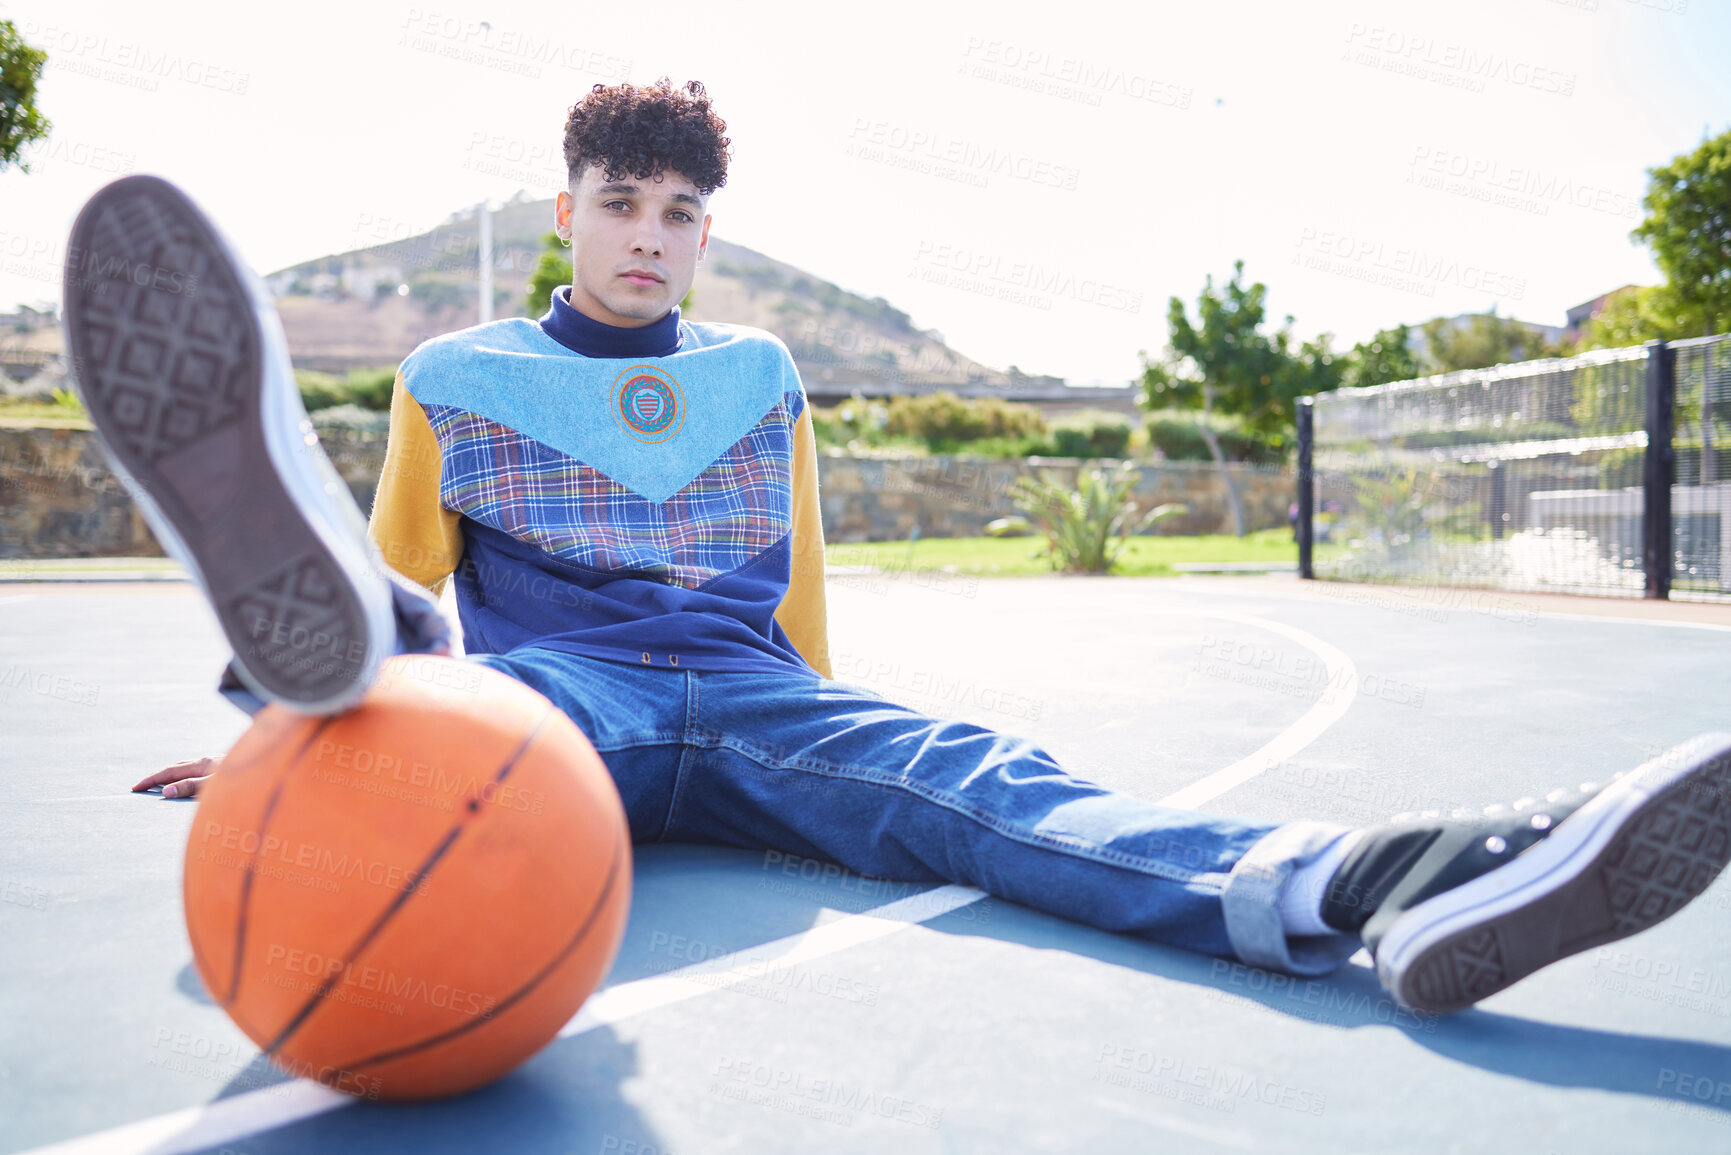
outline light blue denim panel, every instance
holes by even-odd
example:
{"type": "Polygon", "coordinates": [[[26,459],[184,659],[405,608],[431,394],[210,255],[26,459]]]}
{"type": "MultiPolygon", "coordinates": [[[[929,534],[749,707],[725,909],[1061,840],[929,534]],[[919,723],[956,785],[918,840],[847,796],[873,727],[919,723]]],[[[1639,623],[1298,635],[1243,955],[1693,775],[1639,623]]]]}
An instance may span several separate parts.
{"type": "Polygon", "coordinates": [[[682,324],[682,347],[669,357],[591,358],[572,353],[530,319],[516,318],[470,328],[423,343],[402,364],[403,383],[418,403],[465,410],[520,433],[594,469],[652,503],[662,503],[689,484],[785,400],[791,422],[804,410],[803,388],[787,348],[771,334],[742,325],[682,324]],[[655,377],[670,409],[651,420],[652,434],[633,429],[619,409],[636,377],[655,377]]]}
{"type": "Polygon", "coordinates": [[[1338,968],[1363,945],[1358,936],[1346,933],[1320,936],[1287,936],[1278,911],[1279,894],[1295,870],[1311,862],[1350,828],[1327,823],[1304,821],[1284,824],[1251,847],[1233,868],[1222,898],[1227,933],[1240,960],[1250,965],[1301,976],[1323,975],[1338,968]]]}

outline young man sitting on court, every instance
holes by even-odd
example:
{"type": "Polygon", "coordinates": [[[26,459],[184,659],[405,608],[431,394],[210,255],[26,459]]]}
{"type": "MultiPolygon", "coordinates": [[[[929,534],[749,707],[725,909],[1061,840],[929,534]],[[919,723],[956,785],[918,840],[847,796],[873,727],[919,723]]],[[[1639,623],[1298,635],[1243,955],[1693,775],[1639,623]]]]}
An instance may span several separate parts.
{"type": "MultiPolygon", "coordinates": [[[[530,684],[570,715],[600,751],[625,802],[634,838],[766,848],[831,860],[867,876],[962,884],[1092,925],[1295,974],[1324,974],[1367,945],[1383,982],[1406,1005],[1436,1012],[1463,1007],[1562,957],[1651,927],[1703,891],[1731,856],[1731,734],[1707,735],[1617,778],[1474,814],[1416,817],[1358,831],[1318,822],[1263,823],[1159,807],[1071,777],[1026,739],[926,716],[828,676],[817,464],[811,414],[787,348],[761,329],[683,320],[678,309],[708,242],[707,197],[725,181],[729,140],[699,84],[597,87],[570,111],[564,142],[571,185],[557,197],[556,229],[573,247],[573,276],[540,319],[500,320],[427,341],[403,363],[393,399],[388,453],[368,535],[305,423],[274,312],[256,280],[194,206],[165,182],[129,177],[99,192],[78,220],[68,253],[96,252],[196,278],[196,296],[173,295],[174,279],[66,278],[69,343],[83,397],[118,469],[136,480],[159,538],[199,579],[236,651],[223,690],[251,710],[267,699],[309,713],[353,706],[389,653],[442,649],[441,623],[430,597],[452,579],[468,656],[530,684]]],[[[190,797],[216,763],[204,758],[153,774],[138,786],[190,797]]]]}

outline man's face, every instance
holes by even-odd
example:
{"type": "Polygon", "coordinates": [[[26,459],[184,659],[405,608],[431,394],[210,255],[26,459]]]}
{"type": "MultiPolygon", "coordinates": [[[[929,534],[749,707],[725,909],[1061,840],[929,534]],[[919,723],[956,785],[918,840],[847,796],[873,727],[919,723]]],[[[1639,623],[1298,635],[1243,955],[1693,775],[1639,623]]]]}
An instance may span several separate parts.
{"type": "Polygon", "coordinates": [[[556,205],[556,229],[572,241],[574,271],[570,302],[578,311],[595,320],[621,327],[642,327],[666,315],[688,292],[707,241],[710,218],[705,211],[705,199],[688,179],[671,170],[656,178],[640,180],[627,176],[607,182],[600,164],[589,164],[573,192],[560,192],[556,205]]]}

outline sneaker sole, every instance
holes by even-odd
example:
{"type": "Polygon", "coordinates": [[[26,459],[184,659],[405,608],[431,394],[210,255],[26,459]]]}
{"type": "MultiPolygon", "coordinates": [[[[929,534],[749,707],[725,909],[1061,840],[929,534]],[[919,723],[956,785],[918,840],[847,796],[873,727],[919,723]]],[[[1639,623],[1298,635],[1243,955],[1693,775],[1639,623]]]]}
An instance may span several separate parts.
{"type": "Polygon", "coordinates": [[[135,175],[101,189],[80,213],[68,242],[65,299],[67,342],[76,384],[110,462],[121,473],[164,547],[193,571],[233,648],[243,677],[259,695],[310,713],[358,701],[382,658],[376,636],[378,617],[347,575],[321,511],[309,512],[277,465],[298,450],[281,444],[311,431],[284,430],[280,414],[270,414],[265,379],[266,341],[246,279],[215,230],[185,194],[161,179],[135,175]]]}
{"type": "Polygon", "coordinates": [[[1537,845],[1500,868],[1415,906],[1393,923],[1377,950],[1377,971],[1383,985],[1405,1005],[1429,1013],[1450,1013],[1487,998],[1552,962],[1643,931],[1671,916],[1705,890],[1731,859],[1731,734],[1708,734],[1678,746],[1614,781],[1537,845]]]}

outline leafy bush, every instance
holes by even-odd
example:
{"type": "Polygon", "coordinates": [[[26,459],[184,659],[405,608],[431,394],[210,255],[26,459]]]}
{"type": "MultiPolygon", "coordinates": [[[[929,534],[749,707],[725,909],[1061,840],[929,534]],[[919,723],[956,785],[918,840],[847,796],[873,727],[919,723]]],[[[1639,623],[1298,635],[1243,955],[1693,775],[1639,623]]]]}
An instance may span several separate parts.
{"type": "Polygon", "coordinates": [[[1046,433],[1045,420],[1034,406],[993,397],[966,400],[946,390],[927,395],[893,397],[888,405],[886,433],[917,438],[937,447],[939,443],[960,443],[989,438],[1018,438],[1036,436],[1046,433]]]}
{"type": "MultiPolygon", "coordinates": [[[[1173,410],[1157,410],[1146,416],[1146,433],[1148,446],[1170,460],[1210,461],[1212,456],[1197,424],[1203,417],[1199,411],[1173,410]]],[[[1209,421],[1220,442],[1222,452],[1228,461],[1245,461],[1263,464],[1276,464],[1285,460],[1285,448],[1270,445],[1243,430],[1232,418],[1216,415],[1209,421]]]]}
{"type": "Polygon", "coordinates": [[[1400,435],[1399,443],[1403,448],[1419,449],[1533,440],[1567,439],[1580,436],[1580,431],[1573,426],[1558,422],[1538,421],[1504,423],[1500,425],[1432,430],[1417,430],[1400,435]]]}
{"type": "Polygon", "coordinates": [[[351,370],[344,378],[325,372],[296,369],[294,373],[303,406],[309,413],[342,405],[353,405],[373,411],[388,411],[397,371],[393,366],[351,370]]]}
{"type": "Polygon", "coordinates": [[[381,411],[389,411],[397,370],[393,366],[353,370],[348,374],[346,384],[350,400],[362,408],[381,411]]]}
{"type": "Polygon", "coordinates": [[[348,402],[348,396],[343,380],[333,375],[317,371],[296,369],[294,374],[303,405],[309,413],[348,402]]]}
{"type": "Polygon", "coordinates": [[[1085,410],[1052,422],[1050,435],[1055,456],[1086,458],[1121,458],[1125,456],[1132,430],[1130,423],[1116,414],[1099,410],[1085,410]]]}
{"type": "Polygon", "coordinates": [[[1086,469],[1078,479],[1078,488],[1073,491],[1052,483],[1019,477],[1012,495],[1016,505],[1041,525],[1048,538],[1048,556],[1055,571],[1107,574],[1128,537],[1161,519],[1186,512],[1183,505],[1165,504],[1136,515],[1134,502],[1129,496],[1141,474],[1122,460],[1111,474],[1100,468],[1086,469]]]}
{"type": "MultiPolygon", "coordinates": [[[[886,405],[876,400],[868,400],[856,391],[849,400],[829,408],[810,406],[815,437],[820,447],[833,446],[856,450],[868,447],[878,447],[890,440],[884,432],[888,411],[886,405]]],[[[913,442],[906,438],[895,438],[895,442],[913,442]]]]}
{"type": "Polygon", "coordinates": [[[954,453],[993,457],[1062,456],[1086,458],[1125,456],[1135,432],[1123,417],[1103,410],[1084,410],[1048,425],[1036,406],[989,397],[966,400],[946,390],[927,395],[894,397],[886,403],[857,393],[849,400],[828,409],[812,407],[814,430],[820,446],[840,446],[851,450],[903,448],[911,452],[954,453]]]}

